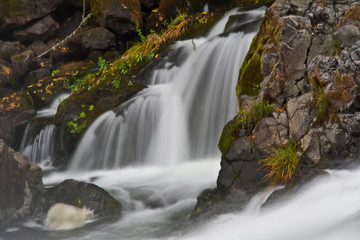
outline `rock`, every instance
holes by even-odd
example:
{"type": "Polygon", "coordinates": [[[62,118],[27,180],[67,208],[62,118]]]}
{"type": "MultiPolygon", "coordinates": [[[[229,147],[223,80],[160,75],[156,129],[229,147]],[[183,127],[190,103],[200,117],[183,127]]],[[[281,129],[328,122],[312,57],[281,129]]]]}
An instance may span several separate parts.
{"type": "Polygon", "coordinates": [[[137,22],[141,28],[142,25],[141,8],[139,0],[107,0],[105,1],[95,0],[91,2],[91,12],[97,19],[98,24],[102,27],[109,29],[119,34],[125,34],[134,33],[136,29],[136,24],[137,22]]]}
{"type": "Polygon", "coordinates": [[[38,64],[35,57],[33,52],[30,50],[26,50],[26,51],[11,57],[11,63],[12,67],[15,77],[16,80],[22,82],[24,81],[23,77],[29,72],[32,70],[35,70],[38,66],[38,64]]]}
{"type": "Polygon", "coordinates": [[[11,145],[14,139],[14,129],[10,122],[9,121],[6,117],[0,117],[0,139],[2,139],[9,145],[11,145]]]}
{"type": "Polygon", "coordinates": [[[160,0],[140,0],[141,5],[142,5],[147,8],[150,9],[156,8],[157,5],[158,7],[160,0]]]}
{"type": "Polygon", "coordinates": [[[0,206],[1,204],[0,213],[0,229],[17,222],[29,215],[34,206],[34,201],[39,194],[41,194],[44,189],[41,178],[42,174],[41,168],[29,162],[26,157],[8,147],[4,141],[0,139],[0,206]]]}
{"type": "Polygon", "coordinates": [[[303,137],[309,129],[311,121],[314,119],[314,114],[311,108],[309,107],[312,100],[312,94],[308,93],[301,96],[297,98],[290,99],[288,103],[286,108],[289,118],[289,128],[290,140],[294,140],[296,141],[303,137]]]}
{"type": "Polygon", "coordinates": [[[22,0],[13,1],[11,0],[5,0],[0,2],[0,17],[2,20],[0,23],[0,31],[5,30],[13,29],[25,24],[35,19],[43,17],[47,15],[56,9],[64,0],[54,0],[50,1],[46,0],[32,0],[34,1],[22,0]]]}
{"type": "Polygon", "coordinates": [[[13,38],[20,41],[25,42],[32,42],[38,40],[45,41],[54,36],[58,30],[59,29],[59,25],[51,16],[47,16],[42,19],[24,29],[15,30],[13,33],[13,38]]]}
{"type": "Polygon", "coordinates": [[[43,42],[41,41],[34,41],[33,43],[29,45],[27,49],[32,51],[36,56],[41,54],[45,52],[49,49],[49,46],[43,42]]]}
{"type": "Polygon", "coordinates": [[[159,12],[165,19],[170,20],[171,18],[175,18],[178,14],[178,10],[181,10],[185,8],[186,6],[186,2],[183,0],[161,0],[159,6],[159,12]]]}
{"type": "Polygon", "coordinates": [[[104,28],[100,27],[101,28],[93,28],[89,30],[86,31],[83,35],[82,40],[82,44],[84,48],[93,49],[106,49],[110,47],[114,44],[115,36],[111,32],[104,28]]]}
{"type": "Polygon", "coordinates": [[[47,190],[43,197],[43,201],[38,204],[37,213],[42,218],[45,216],[49,208],[56,203],[64,203],[79,207],[83,207],[84,206],[94,211],[94,214],[98,217],[113,216],[120,215],[121,211],[121,204],[108,193],[104,190],[96,185],[88,183],[80,182],[70,179],[64,181],[56,186],[47,190]]]}
{"type": "Polygon", "coordinates": [[[10,87],[15,85],[15,82],[13,80],[13,71],[8,64],[4,65],[0,63],[0,88],[10,87]]]}
{"type": "Polygon", "coordinates": [[[21,154],[8,147],[4,140],[0,139],[0,230],[2,230],[11,224],[16,224],[25,219],[25,218],[34,217],[44,221],[47,212],[53,204],[61,202],[80,207],[85,206],[94,211],[95,217],[118,216],[121,212],[121,204],[104,190],[93,184],[78,182],[74,180],[67,180],[52,188],[45,188],[42,182],[42,172],[41,168],[29,162],[27,158],[21,154]]]}
{"type": "Polygon", "coordinates": [[[336,31],[334,35],[336,39],[340,42],[341,47],[351,47],[356,41],[360,39],[360,31],[358,26],[350,25],[344,25],[346,26],[342,26],[339,30],[336,31]]]}
{"type": "MultiPolygon", "coordinates": [[[[269,149],[272,147],[279,146],[287,143],[288,141],[288,134],[289,130],[287,125],[282,125],[280,124],[273,118],[268,117],[261,120],[259,122],[255,127],[254,131],[253,132],[254,139],[253,141],[256,147],[264,150],[269,149]]],[[[284,123],[287,120],[283,119],[284,123]]]]}
{"type": "Polygon", "coordinates": [[[11,56],[18,54],[24,51],[25,50],[25,46],[22,45],[19,41],[13,42],[9,42],[1,41],[0,39],[0,59],[2,59],[9,62],[11,56]]]}

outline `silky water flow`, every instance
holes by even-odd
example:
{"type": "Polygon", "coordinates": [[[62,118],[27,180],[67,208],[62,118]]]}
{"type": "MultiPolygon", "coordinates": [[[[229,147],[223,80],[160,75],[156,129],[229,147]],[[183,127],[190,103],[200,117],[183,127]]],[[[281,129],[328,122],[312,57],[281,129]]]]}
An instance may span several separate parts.
{"type": "Polygon", "coordinates": [[[54,173],[43,178],[45,184],[54,184],[68,178],[91,182],[104,188],[122,203],[124,215],[112,222],[95,221],[80,228],[66,231],[46,231],[41,224],[31,221],[20,228],[10,229],[0,239],[4,240],[8,237],[14,239],[135,239],[178,239],[189,240],[212,239],[230,239],[261,240],[266,239],[333,240],[338,239],[357,240],[360,235],[360,170],[333,172],[329,176],[306,185],[303,190],[291,199],[266,209],[259,210],[262,204],[272,192],[262,193],[254,197],[244,211],[217,216],[209,222],[182,231],[196,202],[196,198],[205,188],[214,188],[219,169],[220,155],[217,149],[217,144],[222,128],[237,113],[237,103],[235,89],[241,64],[250,44],[258,29],[260,21],[264,13],[264,9],[248,11],[231,10],[204,38],[177,42],[164,60],[154,69],[146,82],[150,86],[119,107],[100,116],[89,128],[78,146],[67,171],[54,173]],[[228,17],[241,14],[241,22],[246,24],[238,25],[228,17]]]}

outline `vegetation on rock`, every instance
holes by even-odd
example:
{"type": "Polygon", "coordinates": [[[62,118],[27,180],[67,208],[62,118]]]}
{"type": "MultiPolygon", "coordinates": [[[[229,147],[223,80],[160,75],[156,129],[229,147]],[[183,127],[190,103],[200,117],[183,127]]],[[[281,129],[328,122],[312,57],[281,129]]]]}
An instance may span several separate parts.
{"type": "Polygon", "coordinates": [[[259,101],[255,101],[249,105],[241,107],[237,115],[231,121],[227,123],[222,132],[218,146],[220,150],[224,156],[228,153],[231,147],[233,142],[237,136],[240,129],[252,129],[256,124],[258,122],[266,116],[270,114],[275,110],[275,106],[270,104],[266,101],[262,101],[258,100],[259,101]]]}
{"type": "Polygon", "coordinates": [[[259,165],[267,172],[265,179],[274,185],[279,184],[286,184],[290,180],[294,173],[298,164],[299,160],[299,153],[298,155],[299,148],[296,143],[289,143],[279,147],[273,148],[270,155],[266,158],[259,161],[259,165]]]}

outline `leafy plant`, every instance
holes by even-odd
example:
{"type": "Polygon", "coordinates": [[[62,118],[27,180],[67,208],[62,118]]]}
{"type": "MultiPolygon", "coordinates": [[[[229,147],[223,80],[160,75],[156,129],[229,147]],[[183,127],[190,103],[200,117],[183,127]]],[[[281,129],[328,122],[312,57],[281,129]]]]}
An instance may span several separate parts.
{"type": "Polygon", "coordinates": [[[106,70],[108,66],[105,59],[101,57],[100,58],[99,56],[98,61],[99,72],[104,72],[105,70],[105,68],[106,70]]]}
{"type": "Polygon", "coordinates": [[[136,31],[138,35],[139,39],[140,37],[141,42],[145,42],[147,40],[145,36],[143,34],[141,30],[140,26],[138,22],[136,22],[136,31]]]}
{"type": "Polygon", "coordinates": [[[128,86],[131,86],[129,87],[133,86],[133,82],[131,81],[129,81],[128,84],[128,86]]]}
{"type": "Polygon", "coordinates": [[[291,143],[272,149],[271,153],[268,157],[264,159],[259,161],[260,166],[264,169],[267,173],[264,180],[270,181],[270,183],[274,185],[279,184],[286,184],[290,180],[293,175],[295,171],[299,161],[299,157],[297,153],[299,149],[296,143],[291,143]]]}
{"type": "Polygon", "coordinates": [[[117,89],[121,86],[120,85],[121,80],[119,79],[114,79],[112,82],[114,87],[117,89]]]}

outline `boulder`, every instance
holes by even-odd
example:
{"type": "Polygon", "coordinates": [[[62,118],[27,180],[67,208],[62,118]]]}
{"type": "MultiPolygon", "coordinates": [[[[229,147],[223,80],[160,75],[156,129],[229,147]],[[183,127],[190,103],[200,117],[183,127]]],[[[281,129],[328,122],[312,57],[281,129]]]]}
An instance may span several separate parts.
{"type": "Polygon", "coordinates": [[[15,223],[20,220],[29,215],[34,206],[34,201],[37,195],[41,194],[44,189],[41,178],[42,174],[41,168],[29,162],[26,157],[8,147],[4,140],[0,140],[0,218],[0,230],[10,224],[15,223]]]}
{"type": "Polygon", "coordinates": [[[0,60],[0,88],[9,87],[11,87],[13,84],[14,86],[13,76],[14,78],[13,71],[9,65],[5,63],[6,64],[2,64],[0,60]]]}
{"type": "Polygon", "coordinates": [[[11,42],[1,41],[0,39],[0,59],[10,62],[10,57],[14,55],[18,54],[24,51],[25,50],[25,46],[20,43],[19,41],[11,42]]]}
{"type": "Polygon", "coordinates": [[[121,211],[121,204],[108,193],[103,189],[94,184],[80,182],[70,179],[68,179],[59,184],[54,187],[47,189],[45,194],[43,196],[42,201],[38,203],[37,207],[37,211],[38,217],[44,218],[49,208],[54,204],[59,202],[68,204],[79,207],[86,207],[94,211],[95,217],[100,217],[120,215],[121,211]]]}
{"type": "Polygon", "coordinates": [[[4,140],[0,139],[0,230],[2,230],[11,224],[16,224],[29,217],[34,217],[41,221],[45,220],[47,212],[52,205],[59,202],[66,203],[74,206],[81,207],[85,206],[94,211],[95,217],[118,216],[121,212],[121,204],[104,190],[93,184],[78,182],[74,180],[67,180],[53,187],[44,187],[42,180],[42,172],[41,168],[29,162],[27,158],[21,154],[15,151],[6,144],[4,140]]]}
{"type": "Polygon", "coordinates": [[[5,30],[13,29],[23,25],[35,19],[43,17],[47,15],[56,9],[64,0],[54,0],[50,1],[46,0],[34,0],[30,1],[26,0],[15,0],[17,1],[9,0],[5,0],[0,2],[0,19],[3,19],[0,23],[0,31],[5,30]]]}
{"type": "Polygon", "coordinates": [[[27,49],[32,51],[36,56],[41,54],[45,52],[49,49],[49,46],[42,41],[34,41],[33,43],[29,45],[27,49]]]}
{"type": "Polygon", "coordinates": [[[141,8],[139,0],[107,0],[105,1],[95,0],[91,2],[91,12],[97,19],[98,24],[102,27],[109,29],[119,34],[125,34],[134,33],[136,29],[136,24],[137,22],[141,28],[142,25],[141,8]]]}
{"type": "Polygon", "coordinates": [[[154,8],[159,5],[160,0],[140,0],[141,5],[149,9],[150,9],[154,8]]]}
{"type": "Polygon", "coordinates": [[[2,139],[9,145],[11,145],[14,139],[14,129],[10,122],[9,121],[6,117],[0,117],[0,139],[2,139]]]}
{"type": "Polygon", "coordinates": [[[115,35],[106,29],[102,27],[98,28],[93,28],[86,31],[83,35],[82,40],[82,44],[84,48],[91,49],[95,49],[99,50],[102,49],[106,49],[110,47],[114,44],[115,40],[115,35]]]}
{"type": "Polygon", "coordinates": [[[32,42],[38,40],[46,41],[47,40],[55,35],[59,28],[59,24],[50,16],[49,16],[44,17],[44,18],[29,26],[24,29],[18,29],[13,32],[13,38],[20,41],[25,42],[32,42]]]}
{"type": "Polygon", "coordinates": [[[35,70],[38,66],[38,64],[34,54],[31,50],[27,50],[19,54],[15,55],[11,57],[11,63],[12,67],[15,77],[16,80],[22,82],[24,81],[23,77],[32,70],[35,70]]]}

